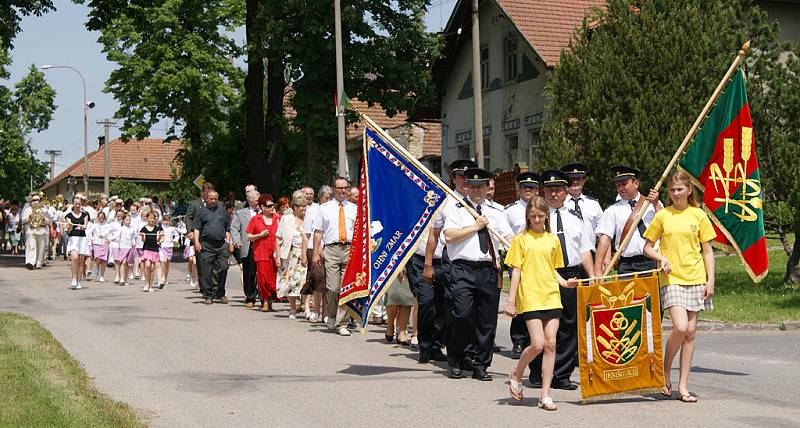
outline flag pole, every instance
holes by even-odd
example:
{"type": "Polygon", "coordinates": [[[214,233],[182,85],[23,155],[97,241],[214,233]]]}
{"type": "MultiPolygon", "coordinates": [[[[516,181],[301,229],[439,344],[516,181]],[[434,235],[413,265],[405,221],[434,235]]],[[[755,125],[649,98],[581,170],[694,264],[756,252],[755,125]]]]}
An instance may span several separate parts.
{"type": "MultiPolygon", "coordinates": [[[[663,172],[660,178],[653,188],[658,191],[681,156],[691,142],[699,128],[709,111],[714,105],[733,74],[738,68],[745,57],[750,47],[750,42],[748,39],[742,46],[733,62],[700,113],[679,147],[663,172]]],[[[620,258],[622,253],[630,241],[636,228],[632,226],[623,238],[617,251],[610,263],[604,270],[602,276],[607,276],[610,271],[620,258]]],[[[644,203],[631,224],[636,225],[640,221],[650,204],[646,199],[644,203]]]]}
{"type": "MultiPolygon", "coordinates": [[[[353,109],[359,116],[366,123],[375,131],[380,134],[382,138],[405,157],[409,161],[438,186],[444,190],[448,195],[459,201],[463,198],[451,189],[433,173],[429,170],[403,147],[399,144],[378,125],[365,114],[361,112],[352,104],[349,108],[353,109]]],[[[507,247],[510,247],[510,242],[491,226],[487,225],[486,229],[498,239],[502,243],[507,247]]],[[[479,215],[475,210],[466,204],[461,205],[476,219],[479,215]]]]}

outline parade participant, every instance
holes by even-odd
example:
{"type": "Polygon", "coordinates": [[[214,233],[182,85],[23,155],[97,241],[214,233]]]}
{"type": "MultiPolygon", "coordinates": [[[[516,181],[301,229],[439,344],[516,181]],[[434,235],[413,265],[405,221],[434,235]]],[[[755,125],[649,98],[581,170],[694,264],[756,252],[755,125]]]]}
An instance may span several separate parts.
{"type": "Polygon", "coordinates": [[[10,246],[11,254],[15,255],[19,254],[19,247],[21,223],[20,215],[16,205],[12,205],[8,211],[6,218],[5,228],[8,236],[8,243],[10,246]]]}
{"type": "Polygon", "coordinates": [[[603,211],[598,201],[594,198],[585,195],[583,191],[587,178],[587,165],[580,163],[571,163],[561,167],[561,171],[565,173],[571,181],[567,188],[568,195],[564,204],[581,219],[591,227],[592,231],[596,230],[599,219],[603,211]]]}
{"type": "MultiPolygon", "coordinates": [[[[567,175],[559,170],[542,171],[542,183],[544,188],[545,200],[549,208],[549,224],[560,245],[562,257],[562,267],[557,268],[561,278],[573,278],[584,279],[595,275],[591,253],[594,249],[595,236],[590,227],[564,204],[567,194],[567,187],[570,181],[567,175]]],[[[577,386],[569,380],[577,362],[578,349],[577,332],[577,290],[573,287],[561,287],[560,298],[562,308],[558,328],[555,361],[552,383],[552,389],[576,390],[577,386]]],[[[530,363],[530,381],[535,387],[543,384],[542,371],[542,357],[538,356],[530,363]]]]}
{"type": "Polygon", "coordinates": [[[502,205],[494,201],[495,186],[495,182],[493,178],[489,180],[487,189],[486,202],[493,207],[502,211],[504,208],[502,205]]]}
{"type": "Polygon", "coordinates": [[[197,264],[201,290],[203,294],[205,304],[213,304],[213,298],[224,304],[228,304],[228,299],[225,294],[225,285],[224,278],[227,274],[229,253],[227,244],[231,240],[227,212],[218,202],[218,192],[211,190],[206,193],[206,204],[197,210],[193,219],[193,239],[195,250],[198,260],[197,264]]]}
{"type": "Polygon", "coordinates": [[[620,243],[630,228],[635,228],[628,244],[622,251],[617,271],[621,274],[650,270],[656,267],[655,261],[648,259],[643,253],[645,242],[643,235],[647,227],[652,221],[657,211],[661,209],[657,193],[651,192],[646,199],[638,191],[640,183],[638,176],[642,173],[637,169],[625,166],[613,166],[612,170],[614,177],[614,182],[620,199],[606,209],[600,218],[598,225],[595,231],[599,238],[595,263],[595,270],[599,275],[604,271],[611,258],[610,246],[613,238],[615,248],[619,248],[620,243]],[[650,204],[638,224],[633,226],[633,219],[644,203],[645,199],[650,200],[650,204]]]}
{"type": "Polygon", "coordinates": [[[73,200],[72,210],[65,215],[66,229],[69,237],[67,245],[67,253],[71,261],[72,280],[69,287],[71,289],[81,289],[80,281],[84,266],[84,258],[89,255],[89,243],[85,233],[89,223],[89,217],[88,213],[82,210],[82,199],[76,196],[73,200]]]}
{"type": "Polygon", "coordinates": [[[450,283],[452,302],[450,322],[452,331],[447,346],[449,361],[448,375],[453,378],[460,378],[462,374],[462,362],[467,357],[466,350],[469,345],[475,344],[472,378],[490,382],[491,377],[486,370],[491,365],[497,321],[497,310],[502,284],[499,280],[498,250],[500,242],[485,227],[490,226],[509,241],[514,235],[501,211],[486,203],[485,197],[490,174],[481,168],[470,168],[465,171],[468,187],[468,198],[461,202],[448,204],[444,211],[445,222],[442,229],[451,263],[450,283]],[[480,217],[475,218],[463,208],[464,204],[473,207],[480,217]]]}
{"type": "Polygon", "coordinates": [[[508,303],[504,311],[509,316],[523,319],[532,340],[522,353],[516,366],[509,376],[510,392],[515,400],[523,400],[522,377],[525,369],[537,356],[542,355],[542,362],[536,377],[543,379],[538,407],[548,410],[557,410],[549,393],[555,365],[557,340],[560,319],[563,311],[562,294],[565,289],[574,289],[577,285],[577,279],[571,278],[566,281],[557,270],[564,267],[564,258],[559,238],[553,233],[551,223],[552,219],[551,208],[544,198],[537,196],[530,200],[526,206],[527,231],[514,237],[505,261],[512,269],[508,303]]]}
{"type": "Polygon", "coordinates": [[[251,244],[253,255],[253,259],[256,265],[258,291],[262,304],[262,312],[269,312],[273,310],[272,304],[276,297],[277,269],[280,265],[279,249],[276,244],[276,234],[280,221],[280,217],[275,211],[275,204],[271,195],[262,193],[257,201],[262,212],[251,219],[246,229],[246,235],[251,244]]]}
{"type": "Polygon", "coordinates": [[[280,267],[277,280],[277,294],[279,298],[288,297],[290,307],[289,318],[294,320],[300,308],[298,301],[300,291],[305,281],[308,262],[303,248],[307,247],[304,225],[306,206],[306,198],[302,191],[295,191],[292,197],[291,213],[282,216],[276,233],[279,249],[280,267]]]}
{"type": "Polygon", "coordinates": [[[171,225],[171,216],[168,214],[163,214],[161,228],[163,232],[163,237],[160,243],[159,252],[159,259],[161,267],[161,276],[159,279],[158,288],[162,290],[167,283],[170,264],[173,254],[175,244],[180,242],[180,235],[176,227],[171,225]]]}
{"type": "Polygon", "coordinates": [[[408,283],[401,272],[393,284],[389,288],[385,294],[385,308],[387,317],[385,339],[386,343],[397,343],[404,346],[410,346],[411,342],[407,331],[411,313],[414,302],[414,296],[411,291],[408,283]]]}
{"type": "MultiPolygon", "coordinates": [[[[305,304],[306,316],[311,323],[324,321],[325,308],[323,302],[326,288],[324,264],[324,258],[320,258],[319,263],[310,263],[307,270],[306,281],[300,293],[306,296],[305,304]],[[311,304],[313,300],[313,309],[311,304]]],[[[313,190],[309,187],[304,188],[307,202],[310,203],[306,211],[304,225],[306,236],[306,246],[305,251],[309,262],[313,259],[314,250],[313,245],[313,225],[318,215],[320,205],[324,204],[333,198],[333,191],[331,187],[327,185],[322,185],[318,192],[318,203],[313,203],[313,190]]]]}
{"type": "Polygon", "coordinates": [[[99,210],[95,221],[90,223],[87,229],[86,234],[91,244],[91,249],[92,259],[95,264],[95,272],[99,282],[106,282],[104,278],[107,263],[109,259],[109,232],[112,231],[112,225],[106,223],[106,213],[99,210]]]}
{"type": "Polygon", "coordinates": [[[665,396],[672,396],[671,372],[673,360],[680,350],[680,371],[678,388],[679,400],[686,403],[697,402],[697,397],[689,393],[688,382],[695,346],[695,334],[699,311],[713,309],[712,297],[715,285],[715,260],[711,240],[717,237],[710,220],[703,210],[698,207],[689,175],[682,170],[672,175],[668,182],[670,205],[657,213],[644,235],[647,241],[643,251],[647,257],[660,262],[662,272],[667,275],[667,281],[660,284],[660,298],[662,311],[669,311],[673,327],[664,351],[665,388],[662,392],[665,396]],[[661,244],[658,251],[653,247],[657,241],[661,244]]]}
{"type": "Polygon", "coordinates": [[[141,259],[143,263],[145,284],[140,289],[145,292],[153,292],[153,279],[155,272],[155,268],[160,261],[159,252],[159,245],[163,238],[163,231],[157,221],[157,215],[155,211],[150,210],[145,214],[146,218],[147,224],[139,230],[139,237],[143,244],[142,248],[141,259]]]}
{"type": "Polygon", "coordinates": [[[338,332],[342,336],[350,336],[347,326],[349,318],[344,309],[340,308],[338,304],[342,278],[349,259],[349,252],[353,234],[353,229],[357,211],[356,205],[348,201],[347,197],[350,186],[347,178],[339,177],[334,182],[334,199],[320,205],[313,227],[314,231],[312,264],[318,265],[324,262],[326,289],[327,311],[328,316],[327,327],[338,332]]]}
{"type": "Polygon", "coordinates": [[[97,211],[92,205],[88,199],[88,195],[80,193],[81,203],[81,209],[88,213],[90,221],[94,221],[96,219],[97,211]]]}
{"type": "Polygon", "coordinates": [[[195,249],[192,240],[187,236],[184,237],[184,249],[183,256],[187,263],[187,281],[189,284],[190,288],[195,288],[199,286],[199,280],[197,271],[196,256],[195,249]]]}
{"type": "Polygon", "coordinates": [[[117,284],[124,282],[125,278],[122,274],[122,267],[117,258],[117,252],[122,248],[121,243],[121,232],[124,225],[124,218],[126,217],[126,213],[122,210],[114,210],[115,220],[109,223],[109,234],[108,234],[110,254],[110,259],[114,261],[115,276],[113,282],[117,284]]]}
{"type": "Polygon", "coordinates": [[[44,265],[47,251],[49,231],[49,219],[47,211],[40,201],[40,195],[34,194],[31,198],[29,206],[23,210],[21,217],[21,222],[26,227],[25,254],[25,264],[27,269],[39,269],[44,265]]]}
{"type": "Polygon", "coordinates": [[[358,204],[358,201],[360,193],[358,186],[351,186],[348,192],[348,201],[354,204],[358,204]]]}
{"type": "MultiPolygon", "coordinates": [[[[420,362],[426,363],[431,359],[443,361],[445,357],[441,350],[446,347],[450,333],[450,325],[449,320],[452,303],[449,278],[450,262],[441,232],[445,219],[446,205],[460,203],[449,195],[443,204],[438,216],[431,221],[426,241],[421,241],[415,255],[423,257],[421,275],[417,273],[420,259],[412,256],[410,284],[420,304],[419,311],[419,329],[430,332],[431,344],[427,345],[427,339],[419,338],[420,362]],[[424,252],[419,249],[424,245],[424,252]],[[431,353],[428,360],[428,349],[431,353]]],[[[465,175],[465,170],[478,166],[472,160],[462,159],[450,163],[450,175],[455,192],[460,195],[462,199],[467,197],[468,190],[465,175]]],[[[468,356],[468,360],[465,364],[471,367],[471,359],[475,350],[471,348],[464,351],[468,356]]],[[[427,336],[426,332],[420,335],[427,336]]]]}
{"type": "MultiPolygon", "coordinates": [[[[506,219],[515,235],[525,231],[526,225],[526,209],[529,202],[532,198],[538,194],[540,177],[536,173],[528,171],[518,174],[515,179],[519,196],[518,200],[508,205],[504,209],[504,214],[506,219]]],[[[512,319],[509,331],[512,344],[512,348],[511,355],[513,359],[518,359],[523,350],[529,343],[529,337],[525,321],[520,317],[514,317],[512,319]]]]}
{"type": "Polygon", "coordinates": [[[126,278],[130,278],[129,274],[132,272],[136,259],[136,251],[135,244],[139,235],[138,231],[132,228],[131,223],[131,215],[126,213],[123,218],[123,225],[119,228],[117,237],[118,241],[118,249],[114,252],[115,265],[121,265],[120,272],[120,285],[123,286],[127,285],[126,278]]]}
{"type": "MultiPolygon", "coordinates": [[[[135,245],[133,270],[129,272],[128,281],[132,280],[134,277],[137,279],[141,278],[141,252],[143,243],[141,242],[139,234],[137,232],[135,241],[135,245]]],[[[130,207],[131,227],[134,231],[138,232],[146,223],[145,218],[141,215],[140,210],[141,205],[140,202],[133,202],[130,207]]]]}
{"type": "Polygon", "coordinates": [[[256,284],[256,266],[251,249],[251,244],[247,237],[246,230],[252,218],[260,213],[260,209],[258,201],[260,195],[258,191],[251,191],[246,195],[248,206],[235,212],[231,222],[231,235],[235,250],[237,251],[242,264],[242,276],[243,290],[245,301],[244,308],[252,308],[258,298],[258,290],[256,284]]]}

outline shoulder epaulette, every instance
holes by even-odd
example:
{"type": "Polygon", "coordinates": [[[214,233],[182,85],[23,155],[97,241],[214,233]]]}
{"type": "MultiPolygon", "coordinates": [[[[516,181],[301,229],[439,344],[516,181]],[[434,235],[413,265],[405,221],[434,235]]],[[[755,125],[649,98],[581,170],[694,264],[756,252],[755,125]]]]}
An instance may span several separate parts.
{"type": "Polygon", "coordinates": [[[501,209],[495,206],[490,204],[486,204],[487,207],[500,211],[502,211],[501,209]]]}
{"type": "Polygon", "coordinates": [[[504,209],[507,209],[511,207],[516,205],[519,201],[517,201],[519,200],[515,201],[505,206],[504,209]]]}

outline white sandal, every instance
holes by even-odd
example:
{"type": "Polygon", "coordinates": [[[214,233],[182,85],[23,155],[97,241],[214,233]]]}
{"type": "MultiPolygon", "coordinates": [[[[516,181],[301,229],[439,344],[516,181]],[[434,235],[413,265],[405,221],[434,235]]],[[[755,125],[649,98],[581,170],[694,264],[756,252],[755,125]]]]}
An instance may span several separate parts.
{"type": "Polygon", "coordinates": [[[511,397],[518,401],[523,400],[523,387],[522,383],[517,381],[509,374],[509,390],[511,397]]]}
{"type": "Polygon", "coordinates": [[[551,397],[546,397],[538,402],[538,407],[548,411],[553,411],[557,410],[557,406],[554,403],[551,397]]]}

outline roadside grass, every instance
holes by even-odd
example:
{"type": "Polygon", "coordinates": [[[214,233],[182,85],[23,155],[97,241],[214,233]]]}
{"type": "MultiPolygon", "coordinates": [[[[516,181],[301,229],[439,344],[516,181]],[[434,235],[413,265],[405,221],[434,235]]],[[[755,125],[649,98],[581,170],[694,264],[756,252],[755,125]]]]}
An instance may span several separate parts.
{"type": "MultiPolygon", "coordinates": [[[[713,298],[715,310],[701,312],[701,320],[715,320],[733,323],[780,323],[786,321],[800,321],[800,287],[784,285],[783,280],[787,258],[786,253],[782,250],[769,250],[770,268],[769,275],[757,284],[753,283],[744,269],[738,256],[721,256],[715,258],[716,263],[715,294],[713,298]]],[[[509,276],[505,272],[503,291],[507,293],[509,289],[509,276]]]]}
{"type": "Polygon", "coordinates": [[[0,426],[20,427],[143,427],[147,424],[126,404],[114,401],[93,388],[90,378],[75,359],[71,357],[52,335],[34,320],[17,314],[0,312],[0,383],[0,426]]]}

